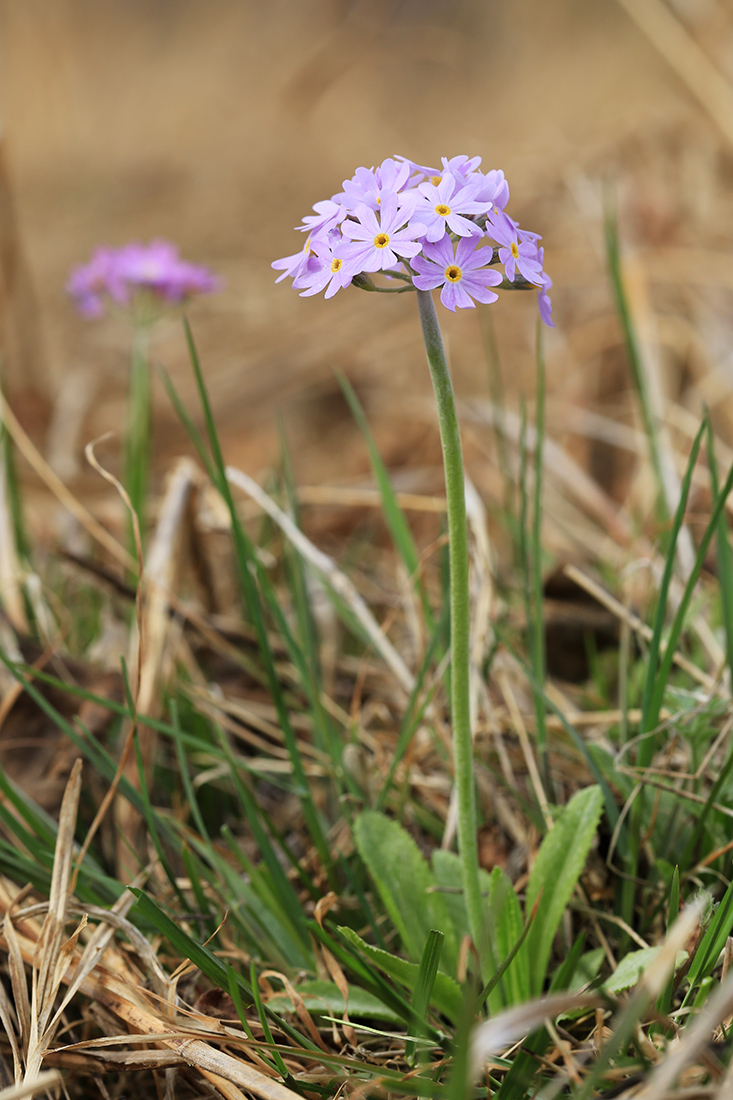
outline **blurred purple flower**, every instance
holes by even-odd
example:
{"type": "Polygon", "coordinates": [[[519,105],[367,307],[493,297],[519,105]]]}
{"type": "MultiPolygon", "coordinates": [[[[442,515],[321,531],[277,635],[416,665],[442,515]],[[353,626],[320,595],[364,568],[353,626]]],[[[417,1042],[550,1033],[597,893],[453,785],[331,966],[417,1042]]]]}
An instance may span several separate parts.
{"type": "Polygon", "coordinates": [[[105,311],[105,296],[116,305],[128,306],[138,291],[148,292],[162,303],[179,304],[196,294],[213,292],[220,288],[220,280],[204,267],[181,260],[177,247],[163,240],[157,239],[147,245],[133,243],[117,249],[103,247],[96,250],[88,264],[74,268],[67,283],[67,290],[74,299],[83,317],[98,317],[105,311]]]}
{"type": "Polygon", "coordinates": [[[453,312],[458,308],[474,308],[474,299],[482,303],[497,301],[498,295],[488,287],[499,285],[502,281],[502,274],[494,268],[488,267],[494,252],[489,248],[478,248],[475,238],[463,237],[458,241],[455,253],[450,238],[447,234],[437,243],[426,242],[423,247],[423,255],[415,257],[411,262],[411,267],[419,273],[413,279],[414,285],[420,290],[431,290],[441,286],[441,303],[453,312]]]}
{"type": "Polygon", "coordinates": [[[75,300],[80,313],[85,317],[94,318],[102,315],[104,311],[104,294],[108,295],[116,304],[123,305],[126,301],[125,287],[116,270],[117,253],[114,249],[99,247],[93,254],[88,265],[73,267],[66,285],[67,291],[75,300]]]}

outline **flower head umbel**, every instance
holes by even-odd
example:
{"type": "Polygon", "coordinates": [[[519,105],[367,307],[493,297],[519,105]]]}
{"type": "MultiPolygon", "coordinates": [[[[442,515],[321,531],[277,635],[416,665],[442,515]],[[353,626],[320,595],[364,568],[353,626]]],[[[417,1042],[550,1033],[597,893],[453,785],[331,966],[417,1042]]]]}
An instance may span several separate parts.
{"type": "Polygon", "coordinates": [[[67,290],[75,300],[82,315],[95,318],[104,312],[107,300],[120,307],[129,306],[135,298],[144,295],[153,312],[163,304],[178,305],[198,294],[212,292],[220,288],[220,281],[207,268],[184,261],[175,245],[158,238],[147,245],[133,243],[117,249],[102,247],[94,252],[88,264],[73,269],[67,283],[67,290]]]}
{"type": "Polygon", "coordinates": [[[441,302],[451,310],[495,301],[498,295],[488,288],[501,285],[506,289],[537,288],[540,314],[545,323],[553,325],[548,291],[553,283],[543,268],[543,252],[537,234],[523,230],[506,213],[510,187],[500,169],[481,170],[481,158],[462,155],[441,158],[442,170],[401,157],[388,158],[375,168],[360,167],[330,200],[320,200],[298,228],[309,234],[304,249],[298,253],[273,262],[272,266],[280,273],[277,282],[288,276],[304,297],[324,291],[327,299],[352,283],[366,289],[392,293],[441,288],[441,302]],[[378,287],[368,275],[382,271],[392,284],[398,280],[403,286],[378,287]]]}

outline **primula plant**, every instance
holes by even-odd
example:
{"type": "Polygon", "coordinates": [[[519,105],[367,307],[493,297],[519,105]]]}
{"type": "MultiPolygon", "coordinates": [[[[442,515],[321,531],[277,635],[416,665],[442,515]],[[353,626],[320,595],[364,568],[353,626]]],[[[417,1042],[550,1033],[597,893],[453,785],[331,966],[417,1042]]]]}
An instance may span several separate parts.
{"type": "Polygon", "coordinates": [[[469,564],[461,441],[448,364],[430,291],[440,288],[441,303],[452,311],[498,300],[495,288],[536,288],[541,317],[552,326],[549,290],[552,284],[543,267],[543,253],[537,234],[523,230],[505,211],[510,191],[502,170],[480,171],[481,158],[461,155],[442,159],[442,170],[416,164],[404,157],[388,158],[377,168],[360,168],[330,200],[318,202],[299,228],[308,235],[302,251],[271,264],[304,296],[324,291],[327,299],[352,284],[366,290],[390,293],[416,292],[422,332],[437,404],[444,461],[450,553],[451,707],[459,843],[464,893],[470,931],[484,964],[490,947],[485,934],[479,872],[470,711],[470,641],[469,564]],[[377,272],[400,287],[376,285],[371,276],[377,272]]]}
{"type": "Polygon", "coordinates": [[[91,319],[102,317],[108,307],[129,315],[133,325],[133,339],[129,388],[128,421],[125,451],[125,484],[142,533],[144,529],[144,508],[148,478],[151,424],[151,391],[149,357],[150,333],[155,322],[172,309],[183,306],[195,295],[217,291],[221,281],[206,268],[181,259],[177,248],[166,240],[157,239],[148,244],[132,243],[120,248],[99,247],[88,263],[73,269],[67,282],[67,288],[82,316],[91,319]]]}

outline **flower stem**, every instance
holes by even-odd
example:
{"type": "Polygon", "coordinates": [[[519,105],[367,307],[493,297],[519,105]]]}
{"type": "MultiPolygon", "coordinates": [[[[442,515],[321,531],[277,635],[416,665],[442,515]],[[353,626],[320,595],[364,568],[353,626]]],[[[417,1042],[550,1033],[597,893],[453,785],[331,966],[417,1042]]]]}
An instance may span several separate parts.
{"type": "Polygon", "coordinates": [[[459,851],[461,861],[464,893],[470,931],[480,956],[485,946],[483,910],[479,880],[477,829],[470,708],[470,633],[469,567],[464,475],[460,434],[451,378],[434,304],[430,292],[417,290],[417,297],[423,337],[437,405],[445,476],[449,542],[451,651],[451,702],[452,736],[457,804],[459,851]]]}
{"type": "MultiPolygon", "coordinates": [[[[135,330],[131,357],[127,415],[128,419],[125,453],[125,486],[138,519],[141,536],[144,536],[145,527],[144,517],[149,473],[151,420],[151,388],[148,350],[149,344],[149,325],[138,325],[135,330]]],[[[130,545],[132,553],[136,553],[133,527],[130,522],[130,545]]]]}

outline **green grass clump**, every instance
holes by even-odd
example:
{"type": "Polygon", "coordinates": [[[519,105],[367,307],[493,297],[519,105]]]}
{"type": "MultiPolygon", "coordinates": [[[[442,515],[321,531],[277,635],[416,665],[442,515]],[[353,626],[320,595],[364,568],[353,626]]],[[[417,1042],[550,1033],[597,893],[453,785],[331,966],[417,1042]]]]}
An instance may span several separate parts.
{"type": "MultiPolygon", "coordinates": [[[[49,1012],[82,963],[90,968],[64,1011],[65,1031],[52,1058],[75,1096],[101,1065],[153,1091],[145,1065],[187,1095],[217,1077],[260,1097],[341,1095],[436,1097],[570,1095],[584,1100],[645,1083],[654,1097],[689,1079],[712,1092],[728,1073],[729,933],[733,919],[730,826],[733,785],[730,679],[733,674],[733,567],[726,513],[733,475],[718,472],[711,423],[705,416],[684,463],[679,493],[656,551],[659,579],[641,613],[648,618],[601,658],[592,634],[586,639],[591,680],[576,697],[595,713],[591,722],[548,679],[543,580],[551,552],[545,542],[544,361],[540,351],[534,446],[524,417],[515,448],[519,515],[502,517],[516,541],[516,572],[506,584],[482,678],[477,672],[474,760],[479,812],[481,936],[472,935],[452,829],[448,669],[449,647],[445,560],[418,544],[353,388],[341,382],[369,455],[390,554],[410,580],[388,612],[361,599],[343,569],[307,541],[287,444],[266,526],[245,521],[237,482],[227,469],[191,331],[185,326],[201,411],[187,410],[166,381],[207,481],[224,504],[230,544],[223,558],[206,560],[194,514],[179,538],[198,541],[198,576],[231,569],[240,602],[225,615],[202,607],[191,575],[160,599],[144,580],[137,594],[94,562],[48,566],[49,606],[74,607],[79,616],[51,649],[43,644],[37,603],[27,596],[28,632],[1,652],[5,677],[22,700],[4,714],[12,732],[31,712],[44,737],[57,737],[67,771],[74,756],[83,758],[85,783],[60,821],[8,754],[0,771],[0,887],[7,980],[0,998],[8,1061],[19,1081],[39,1062],[38,1034],[56,1035],[49,1012]],[[111,616],[143,635],[139,661],[96,676],[88,653],[98,647],[111,616]],[[694,480],[702,476],[710,487],[711,512],[686,573],[677,552],[694,480]],[[723,666],[714,668],[695,628],[699,617],[718,624],[723,666]],[[114,1032],[118,1061],[98,1053],[114,1032]]],[[[629,353],[638,353],[613,227],[608,253],[629,353]]],[[[634,369],[656,477],[663,462],[638,354],[634,369]]],[[[506,438],[500,455],[505,474],[513,461],[506,438]]],[[[3,468],[22,503],[12,461],[3,468]]],[[[363,564],[378,576],[386,553],[363,564]]],[[[609,563],[595,562],[596,574],[613,579],[609,563]]],[[[16,545],[30,569],[34,548],[16,545]]]]}

